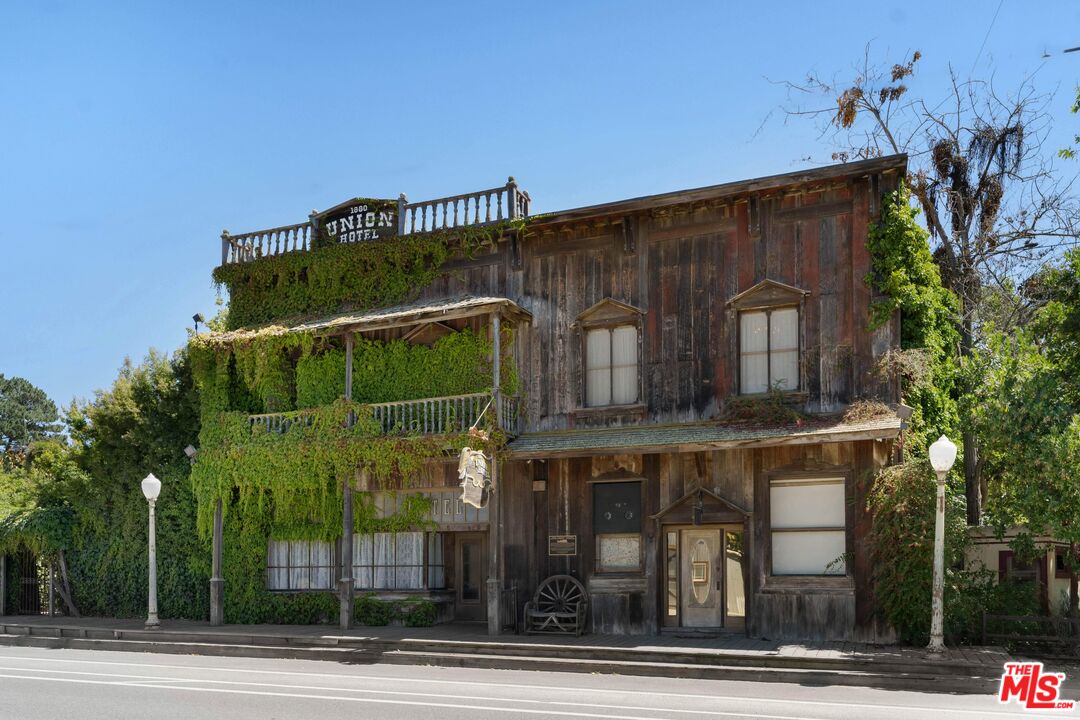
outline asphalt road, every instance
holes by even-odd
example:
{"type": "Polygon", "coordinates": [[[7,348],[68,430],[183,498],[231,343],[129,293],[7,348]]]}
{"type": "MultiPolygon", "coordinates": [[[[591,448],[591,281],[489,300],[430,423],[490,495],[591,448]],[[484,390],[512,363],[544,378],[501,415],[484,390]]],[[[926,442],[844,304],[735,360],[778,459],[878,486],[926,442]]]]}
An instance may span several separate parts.
{"type": "Polygon", "coordinates": [[[686,720],[691,718],[804,719],[898,719],[1031,717],[1036,714],[1002,706],[991,696],[958,696],[844,687],[807,687],[783,683],[756,683],[518,671],[498,671],[376,664],[348,665],[316,661],[204,657],[158,654],[0,647],[0,718],[26,720],[122,720],[130,718],[161,720],[308,718],[423,718],[431,720],[472,720],[520,718],[597,718],[686,720]]]}

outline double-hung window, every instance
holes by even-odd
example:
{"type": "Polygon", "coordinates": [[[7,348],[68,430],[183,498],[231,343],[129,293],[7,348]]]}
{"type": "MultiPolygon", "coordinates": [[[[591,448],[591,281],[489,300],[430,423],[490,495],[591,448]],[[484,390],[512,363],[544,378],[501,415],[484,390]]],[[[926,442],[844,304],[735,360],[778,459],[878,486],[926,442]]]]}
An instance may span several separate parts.
{"type": "Polygon", "coordinates": [[[636,405],[640,399],[640,332],[642,311],[612,298],[605,298],[577,316],[573,326],[580,339],[582,377],[580,401],[585,408],[636,405]]]}
{"type": "Polygon", "coordinates": [[[773,388],[790,391],[799,389],[799,311],[795,306],[740,312],[740,390],[742,394],[764,393],[773,388]]]}
{"type": "Polygon", "coordinates": [[[591,407],[632,404],[638,401],[638,330],[636,325],[623,325],[615,327],[590,329],[586,333],[586,406],[591,407]]]}
{"type": "Polygon", "coordinates": [[[801,477],[773,478],[770,482],[770,508],[772,575],[845,575],[846,527],[845,476],[832,477],[810,478],[801,477]]]}
{"type": "Polygon", "coordinates": [[[738,313],[732,317],[736,324],[738,343],[738,393],[743,394],[759,394],[775,389],[788,392],[801,390],[801,364],[800,360],[801,314],[808,291],[767,278],[729,300],[728,305],[738,313]]]}

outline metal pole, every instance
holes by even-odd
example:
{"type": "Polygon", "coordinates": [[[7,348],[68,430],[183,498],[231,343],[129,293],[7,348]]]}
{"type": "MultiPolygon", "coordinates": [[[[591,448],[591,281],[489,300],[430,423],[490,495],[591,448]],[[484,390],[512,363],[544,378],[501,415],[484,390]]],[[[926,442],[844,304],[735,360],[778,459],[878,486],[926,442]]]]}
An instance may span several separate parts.
{"type": "Polygon", "coordinates": [[[945,522],[945,482],[946,472],[938,472],[937,497],[935,527],[932,608],[932,616],[930,640],[927,650],[936,653],[944,652],[943,631],[944,542],[945,522]]]}
{"type": "Polygon", "coordinates": [[[48,606],[48,613],[49,617],[54,617],[55,613],[55,595],[54,572],[54,563],[50,560],[48,575],[48,590],[47,594],[48,606]]]}
{"type": "Polygon", "coordinates": [[[157,596],[156,542],[155,508],[156,500],[149,500],[149,576],[148,599],[148,617],[145,625],[146,629],[156,629],[161,625],[158,617],[157,596]]]}
{"type": "Polygon", "coordinates": [[[224,596],[223,592],[224,580],[222,573],[223,518],[223,510],[222,499],[216,501],[213,525],[212,576],[210,582],[210,625],[215,626],[223,625],[223,604],[224,596]]]}
{"type": "Polygon", "coordinates": [[[5,554],[0,553],[0,616],[6,615],[6,606],[7,586],[6,582],[7,568],[7,558],[5,554]]]}
{"type": "MultiPolygon", "coordinates": [[[[353,557],[353,487],[354,477],[350,476],[343,480],[343,516],[340,548],[341,564],[341,573],[338,586],[340,602],[339,625],[342,630],[349,630],[352,625],[354,583],[352,575],[353,557]]],[[[354,336],[351,332],[346,335],[345,360],[345,399],[352,400],[352,371],[354,336]]],[[[350,409],[347,421],[351,427],[354,422],[354,416],[350,409]]]]}

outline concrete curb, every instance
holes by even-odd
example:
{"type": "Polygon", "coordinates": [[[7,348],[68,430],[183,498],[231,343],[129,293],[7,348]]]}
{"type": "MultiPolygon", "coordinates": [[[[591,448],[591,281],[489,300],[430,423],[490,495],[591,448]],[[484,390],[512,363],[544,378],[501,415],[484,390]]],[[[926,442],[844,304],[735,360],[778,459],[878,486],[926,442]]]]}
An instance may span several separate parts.
{"type": "Polygon", "coordinates": [[[215,656],[318,660],[359,665],[378,663],[450,667],[595,673],[755,682],[792,682],[810,685],[843,685],[964,694],[981,694],[995,691],[999,676],[996,669],[945,661],[934,665],[830,658],[805,658],[724,653],[664,651],[530,644],[419,640],[388,641],[368,638],[284,636],[100,629],[74,627],[0,624],[0,645],[13,646],[215,656]]]}

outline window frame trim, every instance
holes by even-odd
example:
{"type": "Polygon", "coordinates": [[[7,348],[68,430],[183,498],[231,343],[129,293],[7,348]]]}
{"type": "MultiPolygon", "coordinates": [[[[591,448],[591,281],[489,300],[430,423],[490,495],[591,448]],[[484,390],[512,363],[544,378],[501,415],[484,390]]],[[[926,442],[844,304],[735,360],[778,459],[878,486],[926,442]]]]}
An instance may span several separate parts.
{"type": "Polygon", "coordinates": [[[288,594],[309,593],[336,592],[337,578],[340,574],[341,566],[340,549],[337,542],[322,540],[282,540],[269,537],[266,543],[266,565],[264,586],[267,592],[288,594]],[[311,565],[312,543],[326,543],[329,547],[330,561],[328,567],[330,571],[330,587],[284,588],[271,588],[271,574],[273,570],[285,570],[287,584],[291,584],[291,571],[300,567],[292,565],[289,545],[294,542],[303,542],[308,544],[308,563],[306,567],[308,582],[310,586],[313,571],[325,566],[311,565]],[[285,566],[277,565],[271,566],[271,543],[286,543],[286,562],[285,566]]]}
{"type": "Polygon", "coordinates": [[[771,489],[774,480],[807,481],[842,478],[844,490],[844,555],[853,557],[855,550],[854,544],[855,502],[854,476],[851,467],[846,465],[836,466],[824,465],[810,469],[780,468],[763,473],[762,495],[757,497],[763,506],[760,517],[763,525],[765,584],[773,588],[782,588],[785,583],[796,586],[819,582],[829,585],[848,587],[854,582],[853,562],[845,561],[844,574],[773,574],[772,514],[771,489]]]}
{"type": "MultiPolygon", "coordinates": [[[[578,411],[600,411],[619,408],[630,409],[638,408],[642,403],[645,395],[643,386],[644,374],[642,370],[643,358],[643,337],[640,313],[635,316],[611,317],[590,321],[586,319],[575,323],[578,334],[580,379],[578,390],[578,411]],[[636,375],[635,386],[637,398],[632,402],[616,404],[612,402],[604,405],[588,405],[588,333],[595,330],[607,330],[609,334],[609,349],[613,336],[613,330],[621,327],[632,327],[636,333],[636,375]]],[[[613,373],[609,366],[609,386],[613,381],[613,373]]],[[[612,386],[612,398],[614,394],[612,386]]]]}
{"type": "Polygon", "coordinates": [[[785,388],[779,391],[787,395],[797,395],[805,393],[804,372],[803,333],[804,303],[795,303],[773,304],[756,307],[744,307],[736,309],[736,375],[737,379],[736,392],[737,396],[750,398],[767,396],[771,391],[773,385],[772,380],[771,362],[772,358],[771,327],[772,311],[795,308],[796,316],[797,383],[795,388],[785,388]],[[742,373],[743,348],[742,320],[744,313],[764,312],[766,316],[766,348],[764,353],[766,358],[766,381],[767,387],[764,392],[745,392],[743,388],[744,381],[742,373]]]}

